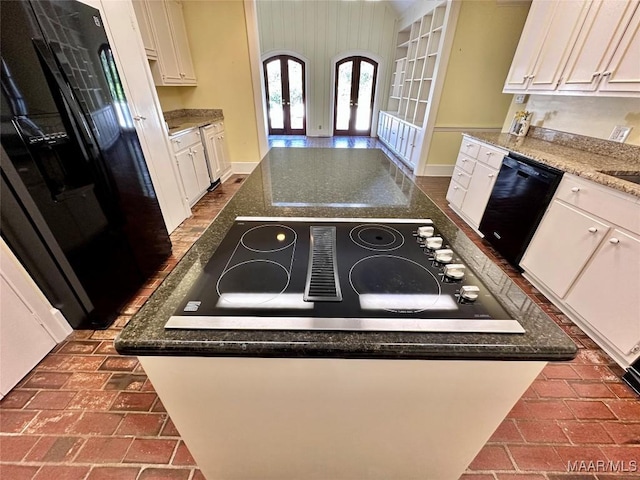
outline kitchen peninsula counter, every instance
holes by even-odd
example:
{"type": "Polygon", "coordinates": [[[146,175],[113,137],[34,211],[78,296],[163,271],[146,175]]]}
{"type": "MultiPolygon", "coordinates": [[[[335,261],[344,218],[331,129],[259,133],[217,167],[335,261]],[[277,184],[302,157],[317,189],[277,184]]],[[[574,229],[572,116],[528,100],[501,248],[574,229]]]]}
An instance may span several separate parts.
{"type": "Polygon", "coordinates": [[[529,136],[519,137],[504,133],[482,132],[466,133],[470,136],[482,141],[528,157],[550,166],[640,198],[640,185],[617,178],[611,174],[619,174],[640,175],[640,147],[632,145],[623,144],[539,128],[532,127],[529,136]]]}
{"type": "Polygon", "coordinates": [[[225,208],[116,339],[116,348],[120,353],[136,355],[186,355],[223,356],[428,359],[439,358],[471,359],[568,360],[576,354],[576,347],[558,326],[496,265],[490,260],[379,150],[317,149],[295,149],[273,148],[225,208]],[[456,251],[484,282],[507,310],[527,330],[524,334],[380,332],[165,330],[164,326],[196,279],[237,216],[276,217],[362,217],[385,218],[431,218],[456,251]]]}
{"type": "Polygon", "coordinates": [[[549,360],[570,360],[577,352],[572,341],[502,270],[485,256],[380,150],[273,148],[223,210],[116,339],[115,346],[119,353],[137,355],[146,374],[204,476],[209,480],[244,480],[248,479],[309,480],[457,480],[549,360]],[[164,325],[177,308],[237,217],[429,218],[470,268],[477,274],[525,330],[524,334],[485,334],[389,332],[205,330],[165,330],[164,325]]]}

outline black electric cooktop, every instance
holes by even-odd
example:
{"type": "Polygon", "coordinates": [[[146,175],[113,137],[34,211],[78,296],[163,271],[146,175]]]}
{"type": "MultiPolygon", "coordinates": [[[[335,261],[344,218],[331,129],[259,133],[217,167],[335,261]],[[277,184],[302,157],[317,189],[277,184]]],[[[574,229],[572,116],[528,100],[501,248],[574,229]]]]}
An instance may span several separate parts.
{"type": "Polygon", "coordinates": [[[164,328],[174,329],[210,329],[390,331],[524,333],[524,329],[500,305],[472,270],[463,264],[430,219],[394,219],[238,217],[194,285],[164,328]]]}

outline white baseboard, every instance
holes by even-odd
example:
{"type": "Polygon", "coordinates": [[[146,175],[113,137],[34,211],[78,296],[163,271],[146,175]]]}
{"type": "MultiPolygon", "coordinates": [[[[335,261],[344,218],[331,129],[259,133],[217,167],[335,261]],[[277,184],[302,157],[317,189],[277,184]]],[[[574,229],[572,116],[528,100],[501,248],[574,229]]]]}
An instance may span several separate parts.
{"type": "Polygon", "coordinates": [[[431,165],[427,164],[424,169],[424,176],[445,177],[451,177],[453,173],[454,169],[454,165],[431,165]]]}
{"type": "Polygon", "coordinates": [[[231,170],[233,174],[250,174],[257,166],[260,162],[233,162],[231,170]]]}

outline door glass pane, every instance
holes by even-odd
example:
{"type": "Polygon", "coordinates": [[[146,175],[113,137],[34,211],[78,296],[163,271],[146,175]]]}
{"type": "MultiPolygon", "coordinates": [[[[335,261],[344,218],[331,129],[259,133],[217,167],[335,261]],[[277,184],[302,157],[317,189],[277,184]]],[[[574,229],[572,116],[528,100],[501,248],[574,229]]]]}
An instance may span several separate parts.
{"type": "Polygon", "coordinates": [[[288,67],[290,115],[290,127],[293,129],[303,129],[304,123],[303,83],[302,64],[293,60],[288,60],[288,67]]]}
{"type": "Polygon", "coordinates": [[[371,115],[371,107],[373,91],[374,71],[374,65],[365,61],[361,61],[360,68],[360,73],[356,115],[356,130],[368,130],[370,125],[371,115]]]}
{"type": "Polygon", "coordinates": [[[338,79],[336,97],[337,95],[336,120],[336,130],[348,130],[350,117],[351,86],[353,65],[353,61],[342,63],[338,68],[338,79]]]}
{"type": "Polygon", "coordinates": [[[279,59],[275,59],[267,64],[267,81],[269,98],[268,99],[268,106],[271,128],[276,129],[283,129],[284,127],[283,117],[282,94],[281,69],[281,64],[279,59]]]}

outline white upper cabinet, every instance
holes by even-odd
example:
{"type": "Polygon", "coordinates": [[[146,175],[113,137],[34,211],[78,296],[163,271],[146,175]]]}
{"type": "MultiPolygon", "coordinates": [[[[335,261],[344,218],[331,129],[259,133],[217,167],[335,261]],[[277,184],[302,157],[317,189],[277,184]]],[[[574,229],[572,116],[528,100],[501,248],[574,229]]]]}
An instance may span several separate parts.
{"type": "Polygon", "coordinates": [[[539,1],[532,4],[517,48],[505,84],[504,91],[514,91],[525,90],[528,88],[536,61],[547,33],[555,7],[554,2],[543,2],[539,1]]]}
{"type": "Polygon", "coordinates": [[[629,2],[635,4],[636,9],[607,67],[602,73],[603,80],[598,91],[607,92],[633,92],[640,93],[640,10],[639,1],[629,2]]]}
{"type": "Polygon", "coordinates": [[[638,57],[640,50],[640,38],[638,31],[640,20],[640,0],[619,1],[607,0],[534,0],[509,72],[503,91],[507,93],[526,92],[539,92],[563,94],[593,94],[623,96],[636,96],[640,91],[640,64],[638,57]]]}
{"type": "Polygon", "coordinates": [[[174,0],[155,1],[151,0],[137,0],[134,4],[138,3],[136,10],[136,15],[145,46],[145,50],[148,52],[144,31],[145,13],[151,30],[151,35],[156,53],[156,60],[148,54],[154,81],[157,86],[190,85],[197,85],[196,78],[188,42],[181,2],[174,0]]]}
{"type": "MultiPolygon", "coordinates": [[[[592,91],[596,90],[609,66],[614,53],[637,6],[639,1],[624,2],[605,0],[594,0],[592,3],[581,31],[568,61],[560,88],[562,90],[575,90],[592,91]]],[[[636,44],[636,55],[640,53],[636,44]]],[[[640,68],[640,62],[635,61],[636,65],[640,68]]],[[[638,23],[636,19],[636,32],[638,23]]]]}
{"type": "Polygon", "coordinates": [[[157,51],[155,39],[152,28],[147,3],[141,0],[133,0],[133,6],[140,33],[142,38],[147,58],[151,60],[157,60],[157,51]]]}

